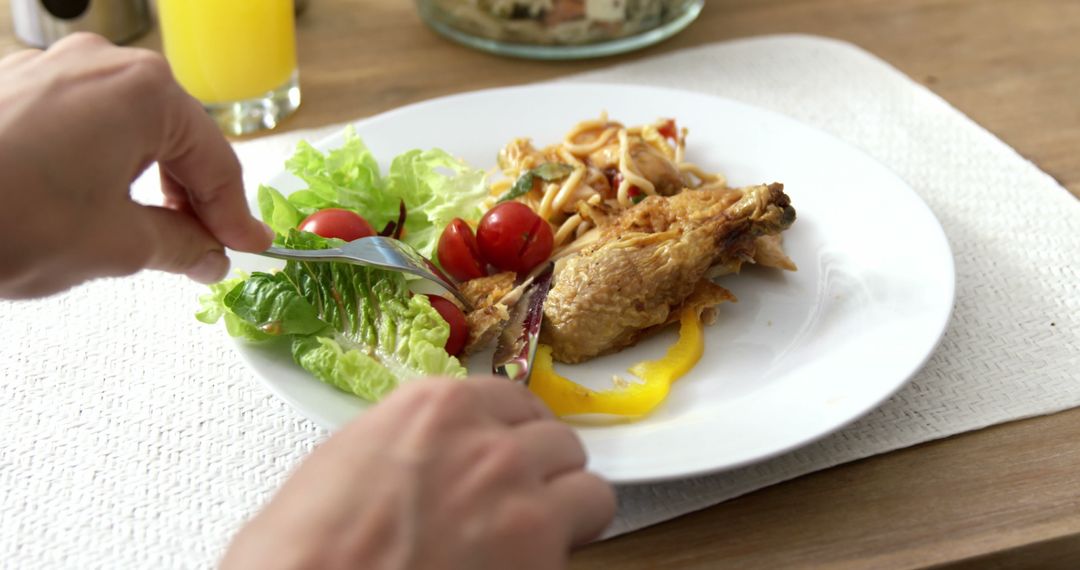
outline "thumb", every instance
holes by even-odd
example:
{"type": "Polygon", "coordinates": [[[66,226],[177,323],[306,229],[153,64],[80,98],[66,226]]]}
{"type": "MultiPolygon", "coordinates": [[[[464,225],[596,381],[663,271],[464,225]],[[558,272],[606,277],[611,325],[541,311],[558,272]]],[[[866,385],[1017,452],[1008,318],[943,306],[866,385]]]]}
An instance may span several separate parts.
{"type": "Polygon", "coordinates": [[[214,283],[225,277],[229,269],[230,263],[224,252],[224,248],[196,218],[186,212],[155,206],[137,206],[148,230],[147,240],[150,254],[146,264],[147,268],[186,275],[196,281],[203,283],[214,283]]]}

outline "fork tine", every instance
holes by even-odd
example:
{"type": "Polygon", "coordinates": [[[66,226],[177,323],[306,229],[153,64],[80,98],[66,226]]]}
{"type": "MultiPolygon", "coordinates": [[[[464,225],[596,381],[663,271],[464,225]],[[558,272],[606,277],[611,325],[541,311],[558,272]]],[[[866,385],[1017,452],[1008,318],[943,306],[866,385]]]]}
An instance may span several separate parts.
{"type": "Polygon", "coordinates": [[[343,246],[343,252],[347,255],[391,269],[405,271],[437,283],[456,297],[468,311],[472,309],[471,303],[461,292],[456,282],[445,274],[432,262],[406,243],[396,239],[378,236],[353,241],[343,246]]]}

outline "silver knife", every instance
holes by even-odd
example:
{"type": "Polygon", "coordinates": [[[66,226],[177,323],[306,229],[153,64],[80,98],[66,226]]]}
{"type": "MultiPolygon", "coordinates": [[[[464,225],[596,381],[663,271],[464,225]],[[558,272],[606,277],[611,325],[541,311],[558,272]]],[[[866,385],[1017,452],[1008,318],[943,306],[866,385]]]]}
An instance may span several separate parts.
{"type": "Polygon", "coordinates": [[[510,317],[499,338],[492,365],[493,372],[519,384],[528,385],[532,366],[536,351],[543,317],[543,305],[551,286],[554,264],[550,263],[535,276],[532,282],[526,287],[520,298],[511,309],[510,317]]]}

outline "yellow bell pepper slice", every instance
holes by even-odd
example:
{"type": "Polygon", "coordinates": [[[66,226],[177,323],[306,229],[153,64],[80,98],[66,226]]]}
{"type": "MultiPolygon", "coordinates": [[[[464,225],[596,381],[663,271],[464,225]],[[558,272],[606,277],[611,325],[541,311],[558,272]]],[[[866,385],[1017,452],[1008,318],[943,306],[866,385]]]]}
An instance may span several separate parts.
{"type": "Polygon", "coordinates": [[[555,372],[552,360],[550,347],[543,345],[538,346],[530,382],[530,390],[545,402],[557,417],[586,414],[604,414],[620,416],[644,416],[653,411],[668,395],[672,384],[696,365],[704,351],[704,340],[699,308],[685,308],[680,316],[680,331],[678,341],[669,348],[665,356],[659,360],[639,362],[628,370],[644,381],[639,383],[625,383],[605,391],[594,391],[571,381],[555,372]]]}

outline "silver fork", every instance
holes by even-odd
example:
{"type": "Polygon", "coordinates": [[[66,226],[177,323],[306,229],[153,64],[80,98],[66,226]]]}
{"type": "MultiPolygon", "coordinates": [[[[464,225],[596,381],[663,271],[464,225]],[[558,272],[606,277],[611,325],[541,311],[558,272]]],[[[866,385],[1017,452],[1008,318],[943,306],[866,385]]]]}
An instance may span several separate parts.
{"type": "Polygon", "coordinates": [[[454,280],[445,274],[429,260],[409,245],[393,238],[374,236],[359,239],[349,242],[338,248],[315,250],[301,250],[272,247],[259,254],[268,257],[286,260],[343,262],[401,272],[418,276],[433,282],[450,292],[462,303],[467,310],[471,310],[472,306],[460,290],[454,280]]]}

